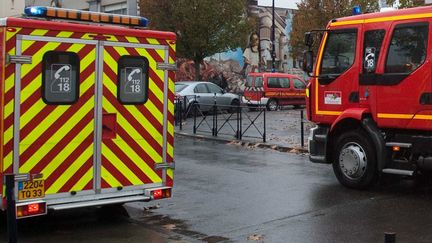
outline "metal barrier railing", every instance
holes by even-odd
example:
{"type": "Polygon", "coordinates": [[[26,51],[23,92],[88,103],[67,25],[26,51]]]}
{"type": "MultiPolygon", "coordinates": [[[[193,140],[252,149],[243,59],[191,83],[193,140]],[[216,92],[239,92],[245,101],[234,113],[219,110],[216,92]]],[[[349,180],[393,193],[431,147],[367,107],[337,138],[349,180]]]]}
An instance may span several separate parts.
{"type": "MultiPolygon", "coordinates": [[[[183,123],[187,117],[193,117],[193,133],[205,133],[210,134],[213,136],[225,135],[232,136],[239,140],[246,138],[256,138],[266,142],[267,138],[267,120],[266,105],[261,105],[249,106],[247,104],[232,106],[224,105],[196,103],[190,101],[196,101],[194,96],[177,98],[176,97],[175,106],[175,124],[181,131],[183,128],[183,123]],[[251,108],[255,112],[250,112],[251,108]]],[[[305,131],[304,122],[305,124],[304,111],[302,108],[299,112],[300,134],[300,141],[301,147],[305,147],[305,139],[304,137],[305,131]]]]}
{"type": "Polygon", "coordinates": [[[260,106],[256,107],[258,113],[251,115],[246,111],[250,108],[248,106],[234,105],[222,105],[214,103],[196,103],[196,96],[185,96],[183,97],[176,97],[175,102],[175,126],[179,126],[180,131],[183,129],[183,121],[188,117],[192,116],[193,120],[193,133],[196,134],[197,132],[204,133],[209,133],[213,136],[224,135],[231,135],[237,139],[240,140],[245,137],[262,139],[266,143],[265,111],[266,112],[265,106],[260,106]],[[257,119],[263,119],[264,121],[262,127],[256,124],[257,119]]]}
{"type": "Polygon", "coordinates": [[[246,106],[236,105],[223,105],[199,103],[192,103],[191,108],[193,119],[193,133],[196,134],[197,132],[204,133],[211,133],[212,136],[227,135],[231,135],[237,139],[240,140],[245,137],[262,139],[261,140],[266,143],[266,131],[265,114],[266,110],[265,107],[257,107],[258,112],[253,115],[248,114],[247,110],[250,109],[246,106]],[[256,124],[257,119],[263,119],[263,123],[262,127],[256,124]],[[251,130],[255,130],[254,134],[251,130]],[[203,109],[205,107],[208,109],[203,109]]]}

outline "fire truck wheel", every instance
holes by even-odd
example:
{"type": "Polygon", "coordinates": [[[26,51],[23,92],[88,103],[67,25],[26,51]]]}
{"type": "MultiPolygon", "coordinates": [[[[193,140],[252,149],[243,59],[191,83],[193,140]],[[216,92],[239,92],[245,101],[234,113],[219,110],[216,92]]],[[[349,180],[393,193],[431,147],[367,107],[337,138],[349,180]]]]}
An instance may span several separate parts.
{"type": "Polygon", "coordinates": [[[267,103],[267,110],[272,111],[276,111],[278,106],[278,104],[277,100],[273,99],[270,99],[267,103]]]}
{"type": "Polygon", "coordinates": [[[337,140],[334,154],[333,169],[338,181],[343,185],[350,188],[359,189],[364,189],[374,184],[378,177],[376,157],[376,152],[370,140],[364,132],[360,130],[355,130],[342,134],[337,140]]]}

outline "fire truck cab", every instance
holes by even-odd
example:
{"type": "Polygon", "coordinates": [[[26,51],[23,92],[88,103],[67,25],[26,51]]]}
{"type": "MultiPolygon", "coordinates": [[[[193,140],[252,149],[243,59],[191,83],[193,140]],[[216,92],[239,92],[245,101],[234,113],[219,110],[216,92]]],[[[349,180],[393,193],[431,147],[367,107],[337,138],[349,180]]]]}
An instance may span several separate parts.
{"type": "Polygon", "coordinates": [[[0,187],[0,210],[4,210],[12,200],[7,201],[5,175],[14,175],[14,191],[17,217],[21,218],[44,214],[48,209],[56,210],[159,199],[171,197],[174,164],[173,155],[174,130],[173,123],[174,104],[175,33],[145,30],[147,18],[44,7],[30,7],[25,9],[25,18],[0,18],[0,187]]]}
{"type": "MultiPolygon", "coordinates": [[[[361,189],[373,185],[382,173],[386,173],[410,176],[432,169],[432,6],[385,12],[364,14],[331,20],[325,30],[319,30],[323,34],[314,64],[312,51],[304,52],[304,70],[313,74],[307,89],[307,118],[318,125],[311,130],[309,139],[310,161],[315,162],[332,164],[336,176],[340,183],[348,187],[361,189]]],[[[311,47],[314,37],[309,31],[305,36],[305,43],[311,47]]]]}

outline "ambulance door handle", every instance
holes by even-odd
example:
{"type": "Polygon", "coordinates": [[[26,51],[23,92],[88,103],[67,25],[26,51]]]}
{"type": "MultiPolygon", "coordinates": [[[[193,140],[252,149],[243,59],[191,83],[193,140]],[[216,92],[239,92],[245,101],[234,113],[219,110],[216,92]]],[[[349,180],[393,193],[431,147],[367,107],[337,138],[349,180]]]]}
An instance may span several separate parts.
{"type": "Polygon", "coordinates": [[[102,116],[102,139],[112,139],[116,138],[116,128],[117,124],[116,119],[116,113],[103,113],[102,116]]]}
{"type": "Polygon", "coordinates": [[[113,131],[112,128],[104,124],[102,126],[103,130],[113,131]]]}

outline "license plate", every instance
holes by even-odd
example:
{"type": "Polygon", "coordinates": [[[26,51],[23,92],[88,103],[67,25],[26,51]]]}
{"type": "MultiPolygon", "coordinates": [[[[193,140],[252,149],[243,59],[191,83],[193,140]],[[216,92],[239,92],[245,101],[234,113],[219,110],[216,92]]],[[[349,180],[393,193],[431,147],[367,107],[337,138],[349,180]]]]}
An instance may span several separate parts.
{"type": "Polygon", "coordinates": [[[18,182],[18,199],[21,200],[33,199],[37,198],[41,198],[45,196],[44,181],[45,180],[34,180],[30,181],[18,182]]]}

